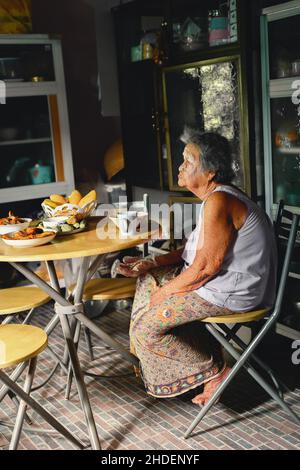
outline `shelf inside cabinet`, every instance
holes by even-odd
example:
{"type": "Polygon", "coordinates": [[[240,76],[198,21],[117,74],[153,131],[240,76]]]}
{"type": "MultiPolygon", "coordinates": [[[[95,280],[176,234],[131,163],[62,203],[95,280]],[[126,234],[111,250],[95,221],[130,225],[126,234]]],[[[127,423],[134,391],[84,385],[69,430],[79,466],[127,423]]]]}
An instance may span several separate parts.
{"type": "Polygon", "coordinates": [[[51,142],[52,140],[50,137],[48,138],[29,139],[16,140],[8,141],[0,141],[0,146],[10,146],[19,145],[39,143],[51,142]]]}
{"type": "Polygon", "coordinates": [[[286,148],[278,149],[278,152],[282,154],[295,155],[300,155],[300,147],[295,147],[291,148],[286,148]]]}

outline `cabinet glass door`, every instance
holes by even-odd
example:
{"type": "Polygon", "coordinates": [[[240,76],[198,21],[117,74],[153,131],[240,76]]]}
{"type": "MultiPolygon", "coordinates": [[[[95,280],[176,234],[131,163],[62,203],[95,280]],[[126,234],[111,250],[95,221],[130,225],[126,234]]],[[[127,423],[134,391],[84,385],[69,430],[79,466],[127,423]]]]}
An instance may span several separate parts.
{"type": "Polygon", "coordinates": [[[219,61],[215,63],[201,63],[185,66],[179,66],[165,70],[164,77],[165,106],[166,116],[166,137],[169,168],[169,185],[171,190],[180,190],[177,181],[178,169],[182,162],[184,145],[181,138],[185,128],[191,128],[206,132],[216,132],[227,138],[231,145],[236,173],[236,185],[244,189],[248,189],[245,180],[245,166],[246,158],[242,148],[241,129],[243,128],[240,95],[240,69],[238,59],[219,61]]]}
{"type": "Polygon", "coordinates": [[[300,15],[296,15],[290,17],[277,20],[269,23],[269,56],[270,78],[273,79],[279,79],[296,76],[300,77],[300,51],[299,47],[300,37],[300,15]]]}
{"type": "Polygon", "coordinates": [[[55,81],[53,54],[52,45],[50,44],[39,44],[7,45],[1,44],[0,63],[0,80],[8,82],[32,82],[55,81]]]}
{"type": "Polygon", "coordinates": [[[0,188],[4,188],[31,185],[46,184],[62,180],[61,169],[61,149],[60,136],[57,131],[58,127],[57,101],[55,96],[31,96],[29,97],[15,97],[7,99],[6,105],[0,106],[0,153],[1,163],[0,188]]]}
{"type": "Polygon", "coordinates": [[[300,206],[300,105],[294,104],[289,96],[288,98],[275,98],[271,99],[272,146],[273,187],[273,202],[278,203],[282,198],[289,206],[300,206]]]}
{"type": "Polygon", "coordinates": [[[276,215],[278,201],[283,200],[285,205],[293,207],[293,211],[298,211],[300,206],[300,94],[300,51],[299,46],[300,32],[299,28],[300,20],[300,7],[299,2],[289,2],[264,9],[261,18],[261,40],[263,107],[264,145],[265,183],[266,210],[271,217],[276,215]]]}

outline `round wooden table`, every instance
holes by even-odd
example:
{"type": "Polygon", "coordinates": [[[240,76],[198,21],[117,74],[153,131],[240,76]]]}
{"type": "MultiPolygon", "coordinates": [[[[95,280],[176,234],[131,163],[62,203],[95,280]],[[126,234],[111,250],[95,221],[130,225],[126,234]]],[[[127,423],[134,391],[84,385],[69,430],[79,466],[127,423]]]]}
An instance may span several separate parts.
{"type": "MultiPolygon", "coordinates": [[[[115,239],[100,239],[97,235],[97,228],[103,221],[99,218],[94,217],[89,220],[87,229],[80,233],[57,237],[49,244],[37,247],[27,248],[17,248],[9,247],[0,239],[0,262],[8,262],[31,282],[46,292],[55,302],[55,310],[56,314],[45,329],[46,333],[50,334],[60,321],[67,350],[69,356],[88,430],[92,448],[97,450],[101,448],[83,376],[69,323],[66,316],[74,318],[92,331],[102,340],[115,349],[127,360],[137,366],[137,359],[121,345],[108,335],[84,314],[83,297],[85,283],[93,277],[101,262],[102,256],[108,253],[120,251],[145,243],[159,233],[157,229],[125,238],[121,238],[117,229],[115,239]],[[55,260],[73,259],[74,258],[82,258],[76,284],[72,294],[65,298],[61,292],[54,264],[55,260]],[[22,263],[34,261],[45,261],[48,269],[51,285],[47,283],[22,263]],[[91,263],[90,258],[95,256],[97,258],[91,263]]],[[[24,368],[20,368],[16,372],[14,378],[21,374],[24,368]]],[[[0,399],[4,392],[8,389],[0,391],[0,399]]]]}
{"type": "Polygon", "coordinates": [[[89,221],[86,229],[82,232],[72,235],[58,236],[50,243],[42,246],[29,248],[16,248],[6,245],[0,238],[0,262],[21,262],[44,261],[49,261],[78,258],[96,256],[114,252],[130,248],[149,241],[149,238],[157,232],[154,228],[153,232],[142,233],[135,236],[126,236],[129,238],[120,238],[118,230],[116,230],[117,237],[114,239],[100,239],[97,235],[97,225],[102,219],[97,217],[92,217],[89,221]]]}

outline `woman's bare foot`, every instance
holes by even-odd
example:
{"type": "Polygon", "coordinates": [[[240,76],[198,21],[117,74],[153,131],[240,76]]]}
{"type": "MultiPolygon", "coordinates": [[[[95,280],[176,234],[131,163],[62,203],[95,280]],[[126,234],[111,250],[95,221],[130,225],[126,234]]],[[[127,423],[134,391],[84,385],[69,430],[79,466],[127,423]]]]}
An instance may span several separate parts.
{"type": "MultiPolygon", "coordinates": [[[[230,368],[226,366],[222,373],[217,377],[204,384],[204,389],[202,393],[195,396],[192,400],[193,403],[198,405],[203,406],[207,403],[210,398],[229,373],[231,369],[230,368]]],[[[216,403],[220,400],[218,399],[215,403],[216,403]]]]}

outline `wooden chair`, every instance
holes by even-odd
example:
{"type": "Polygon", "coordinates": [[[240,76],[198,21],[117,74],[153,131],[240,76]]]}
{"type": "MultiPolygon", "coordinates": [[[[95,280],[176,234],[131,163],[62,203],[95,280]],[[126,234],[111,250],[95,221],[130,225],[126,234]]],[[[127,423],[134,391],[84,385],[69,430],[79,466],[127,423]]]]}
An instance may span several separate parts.
{"type": "Polygon", "coordinates": [[[48,339],[47,334],[40,328],[29,325],[21,325],[9,324],[7,325],[0,325],[0,379],[4,384],[10,390],[21,399],[18,409],[16,420],[11,439],[9,449],[13,450],[17,449],[22,429],[27,405],[30,406],[53,427],[77,447],[82,449],[83,445],[63,426],[35,400],[30,396],[38,355],[47,347],[48,339]],[[4,372],[4,370],[18,365],[25,362],[28,363],[28,369],[25,380],[24,390],[4,372]]]}
{"type": "MultiPolygon", "coordinates": [[[[101,278],[99,279],[92,279],[86,284],[83,296],[84,302],[91,301],[97,301],[129,299],[134,297],[136,285],[136,278],[101,278]]],[[[88,345],[89,353],[91,360],[94,360],[93,349],[89,330],[85,329],[84,331],[87,345],[88,345]]],[[[73,376],[73,371],[69,366],[67,385],[65,394],[65,398],[69,399],[73,376]]],[[[77,322],[75,327],[74,340],[76,347],[78,346],[80,336],[81,326],[80,322],[77,322]]]]}
{"type": "Polygon", "coordinates": [[[229,353],[236,361],[230,372],[214,393],[207,403],[201,410],[185,434],[185,438],[189,437],[195,428],[207,413],[239,371],[243,367],[255,381],[278,403],[280,407],[290,415],[296,423],[300,425],[300,419],[285,402],[282,395],[281,385],[274,373],[261,359],[256,356],[254,352],[256,348],[261,342],[268,331],[276,325],[276,322],[281,310],[285,287],[290,267],[291,258],[299,224],[299,215],[291,215],[292,219],[292,224],[287,228],[282,228],[282,223],[278,224],[277,231],[278,235],[286,238],[288,236],[281,276],[274,307],[269,311],[265,309],[244,313],[237,313],[226,316],[209,318],[202,320],[206,328],[213,336],[229,353]],[[257,333],[247,346],[236,334],[243,325],[249,326],[253,322],[257,322],[260,320],[263,324],[257,333]],[[259,374],[255,367],[258,365],[264,369],[270,377],[274,386],[270,386],[268,382],[259,374]],[[232,339],[243,351],[241,355],[230,343],[232,339]],[[234,325],[231,330],[227,325],[229,324],[234,325]]]}
{"type": "Polygon", "coordinates": [[[6,316],[2,323],[3,325],[11,322],[16,314],[27,312],[29,312],[23,323],[29,323],[36,308],[47,303],[51,300],[47,294],[39,288],[31,286],[26,286],[22,287],[16,287],[4,289],[0,289],[0,316],[6,316]]]}

